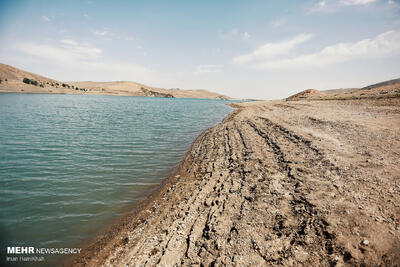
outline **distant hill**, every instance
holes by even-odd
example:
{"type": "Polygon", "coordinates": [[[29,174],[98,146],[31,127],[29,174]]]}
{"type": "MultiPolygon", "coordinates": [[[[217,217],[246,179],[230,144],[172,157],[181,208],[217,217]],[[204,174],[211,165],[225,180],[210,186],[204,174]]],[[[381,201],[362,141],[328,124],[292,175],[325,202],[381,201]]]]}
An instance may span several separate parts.
{"type": "Polygon", "coordinates": [[[134,82],[128,81],[102,82],[87,81],[81,82],[66,82],[58,81],[4,64],[0,63],[0,92],[35,93],[75,94],[87,94],[110,95],[133,96],[176,98],[195,98],[218,99],[231,99],[230,97],[205,90],[195,90],[169,89],[157,88],[134,82]]]}
{"type": "Polygon", "coordinates": [[[322,92],[315,89],[307,89],[303,91],[302,91],[287,98],[287,100],[298,100],[306,98],[308,98],[316,96],[321,96],[319,95],[324,94],[322,92]]]}
{"type": "Polygon", "coordinates": [[[147,86],[139,83],[126,81],[102,82],[85,81],[81,82],[67,82],[75,86],[91,89],[94,92],[108,92],[112,94],[124,95],[147,96],[159,96],[179,98],[195,98],[218,99],[231,99],[230,97],[216,93],[201,89],[197,90],[177,89],[179,88],[168,89],[152,87],[147,86]]]}
{"type": "Polygon", "coordinates": [[[379,87],[393,86],[393,85],[395,86],[399,84],[400,84],[400,78],[396,79],[395,79],[382,82],[371,85],[361,88],[362,89],[367,89],[367,90],[379,87]]]}
{"type": "Polygon", "coordinates": [[[361,88],[353,88],[337,89],[327,90],[321,91],[313,89],[308,89],[301,92],[293,95],[285,99],[289,101],[304,100],[320,100],[343,99],[375,98],[390,97],[400,97],[400,79],[394,79],[392,80],[386,81],[378,83],[361,88]]]}

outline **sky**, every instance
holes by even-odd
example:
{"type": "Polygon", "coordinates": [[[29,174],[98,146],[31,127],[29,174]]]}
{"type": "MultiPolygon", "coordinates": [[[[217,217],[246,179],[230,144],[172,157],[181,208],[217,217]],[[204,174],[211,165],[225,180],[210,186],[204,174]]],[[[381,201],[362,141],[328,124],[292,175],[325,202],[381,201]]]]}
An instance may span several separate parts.
{"type": "Polygon", "coordinates": [[[77,1],[13,0],[0,0],[0,62],[61,81],[134,81],[156,87],[190,89],[206,89],[238,98],[279,99],[309,88],[321,90],[362,87],[374,83],[400,77],[400,0],[251,0],[187,1],[183,0],[109,1],[81,0],[77,1]]]}

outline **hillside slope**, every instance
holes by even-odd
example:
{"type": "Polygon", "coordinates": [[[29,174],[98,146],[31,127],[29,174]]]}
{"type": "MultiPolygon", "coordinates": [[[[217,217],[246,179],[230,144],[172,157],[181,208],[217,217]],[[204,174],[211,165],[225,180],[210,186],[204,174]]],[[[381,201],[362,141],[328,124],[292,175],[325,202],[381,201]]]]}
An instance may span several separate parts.
{"type": "Polygon", "coordinates": [[[88,94],[109,95],[132,96],[164,97],[167,98],[195,98],[218,99],[232,99],[223,95],[205,90],[192,90],[170,89],[156,88],[135,82],[127,81],[99,82],[88,81],[78,82],[66,82],[58,81],[4,64],[0,63],[0,92],[29,93],[44,93],[67,94],[88,94]]]}
{"type": "Polygon", "coordinates": [[[114,94],[122,95],[147,96],[159,96],[181,98],[195,98],[218,99],[232,99],[227,96],[205,90],[185,90],[176,88],[172,89],[167,89],[154,87],[150,87],[146,85],[135,82],[127,81],[99,82],[87,81],[80,82],[69,82],[67,83],[80,87],[87,88],[95,92],[108,92],[114,94]]]}
{"type": "Polygon", "coordinates": [[[332,100],[369,98],[396,97],[400,97],[400,79],[394,79],[392,80],[386,81],[371,85],[361,88],[356,88],[334,89],[330,90],[320,91],[314,89],[310,89],[304,90],[285,99],[289,101],[306,100],[332,100]]]}

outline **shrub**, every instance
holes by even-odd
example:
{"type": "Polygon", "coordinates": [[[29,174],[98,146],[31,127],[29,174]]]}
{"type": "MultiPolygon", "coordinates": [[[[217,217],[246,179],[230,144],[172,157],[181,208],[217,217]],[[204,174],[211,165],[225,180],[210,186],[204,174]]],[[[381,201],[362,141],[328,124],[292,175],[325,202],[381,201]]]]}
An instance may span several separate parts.
{"type": "Polygon", "coordinates": [[[25,77],[23,80],[23,82],[27,84],[31,84],[31,80],[30,79],[25,77]]]}
{"type": "Polygon", "coordinates": [[[7,82],[8,80],[6,77],[5,81],[7,82]]]}
{"type": "Polygon", "coordinates": [[[2,83],[2,79],[0,79],[0,85],[2,83]]]}
{"type": "Polygon", "coordinates": [[[37,81],[33,80],[30,79],[25,77],[23,80],[23,82],[27,84],[31,84],[36,86],[40,85],[39,84],[37,81]]]}
{"type": "Polygon", "coordinates": [[[64,83],[62,83],[62,87],[66,87],[66,84],[64,83]]]}

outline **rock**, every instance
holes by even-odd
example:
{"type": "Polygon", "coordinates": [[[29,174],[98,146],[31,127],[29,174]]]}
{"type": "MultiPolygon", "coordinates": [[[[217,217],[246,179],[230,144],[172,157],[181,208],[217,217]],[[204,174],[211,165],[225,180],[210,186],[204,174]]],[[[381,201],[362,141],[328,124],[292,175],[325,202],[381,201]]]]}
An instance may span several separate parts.
{"type": "Polygon", "coordinates": [[[362,243],[364,246],[368,246],[370,242],[370,241],[366,239],[365,238],[362,242],[362,243]]]}

